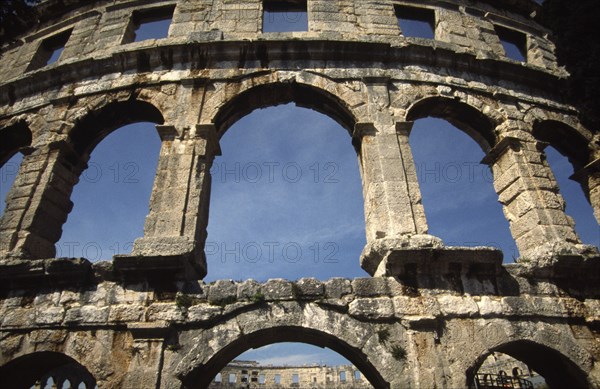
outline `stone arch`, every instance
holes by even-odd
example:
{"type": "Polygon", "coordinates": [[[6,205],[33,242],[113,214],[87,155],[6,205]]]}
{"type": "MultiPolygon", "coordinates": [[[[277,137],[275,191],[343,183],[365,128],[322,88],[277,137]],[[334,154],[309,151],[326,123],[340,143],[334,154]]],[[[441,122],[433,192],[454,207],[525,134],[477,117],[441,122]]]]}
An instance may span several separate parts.
{"type": "Polygon", "coordinates": [[[14,155],[18,152],[30,147],[32,142],[32,134],[27,123],[23,119],[0,129],[0,168],[14,155]]]}
{"type": "Polygon", "coordinates": [[[472,387],[473,379],[478,370],[485,359],[494,352],[500,352],[511,356],[523,362],[544,377],[550,388],[587,388],[588,384],[585,371],[574,361],[560,351],[551,346],[534,341],[525,339],[515,340],[505,342],[482,354],[471,366],[467,371],[467,386],[472,387]]]}
{"type": "Polygon", "coordinates": [[[182,379],[187,388],[198,388],[207,387],[211,380],[233,359],[238,355],[252,348],[259,348],[273,343],[290,342],[299,342],[321,347],[327,347],[343,356],[353,363],[376,388],[385,388],[389,386],[361,349],[352,346],[333,335],[319,330],[298,326],[289,326],[274,326],[269,328],[261,329],[242,335],[219,350],[205,363],[198,366],[182,379]]]}
{"type": "Polygon", "coordinates": [[[2,226],[8,231],[1,243],[17,256],[34,259],[55,257],[56,252],[55,243],[59,241],[62,234],[62,228],[73,206],[70,199],[72,191],[88,161],[91,152],[98,143],[113,131],[125,125],[143,121],[164,123],[163,115],[154,105],[142,100],[131,97],[124,100],[114,100],[100,104],[94,109],[79,109],[77,113],[86,112],[77,118],[70,118],[74,124],[66,135],[66,139],[56,141],[37,149],[24,160],[23,164],[30,166],[30,170],[35,171],[39,178],[30,194],[31,205],[24,209],[16,209],[5,219],[16,221],[13,225],[2,226]],[[43,166],[42,170],[37,166],[43,166]]]}
{"type": "Polygon", "coordinates": [[[224,96],[219,93],[213,98],[221,99],[212,112],[206,114],[215,125],[219,136],[222,136],[231,125],[254,110],[294,102],[300,107],[312,109],[329,117],[336,121],[352,135],[354,130],[354,126],[362,115],[355,108],[362,99],[349,87],[344,84],[339,84],[312,74],[309,80],[294,75],[291,79],[284,79],[277,73],[273,73],[268,77],[260,77],[235,85],[236,91],[230,95],[226,89],[221,92],[228,96],[224,96]]]}
{"type": "Polygon", "coordinates": [[[62,353],[46,351],[41,351],[21,356],[7,363],[0,367],[0,380],[6,387],[17,388],[28,388],[35,384],[39,380],[46,382],[51,376],[55,383],[62,387],[62,383],[69,380],[73,387],[78,387],[79,383],[84,383],[87,388],[93,388],[96,384],[96,380],[86,367],[81,364],[74,359],[62,353]]]}
{"type": "Polygon", "coordinates": [[[563,155],[568,158],[573,167],[575,172],[587,165],[590,161],[592,153],[590,146],[590,141],[580,132],[572,126],[561,121],[549,119],[547,120],[538,120],[533,123],[532,133],[535,138],[540,141],[546,142],[557,149],[563,155]]]}
{"type": "Polygon", "coordinates": [[[489,152],[498,141],[498,137],[495,133],[495,129],[500,123],[499,118],[489,114],[485,114],[479,109],[469,104],[453,98],[438,96],[431,96],[422,99],[412,104],[407,111],[406,116],[406,121],[413,121],[430,116],[446,120],[450,123],[466,133],[473,139],[474,139],[486,154],[489,152]]]}
{"type": "Polygon", "coordinates": [[[76,153],[83,157],[88,157],[91,152],[99,142],[112,132],[121,127],[129,124],[146,121],[160,124],[164,124],[164,118],[161,112],[154,104],[133,98],[123,101],[112,101],[96,109],[88,111],[87,114],[81,117],[70,131],[68,135],[69,141],[76,153]]]}

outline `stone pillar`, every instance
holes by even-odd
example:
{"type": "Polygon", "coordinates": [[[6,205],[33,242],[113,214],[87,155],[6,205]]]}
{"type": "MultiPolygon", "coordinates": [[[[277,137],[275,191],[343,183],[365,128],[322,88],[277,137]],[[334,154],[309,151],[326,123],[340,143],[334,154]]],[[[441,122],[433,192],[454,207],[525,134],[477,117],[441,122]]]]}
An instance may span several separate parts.
{"type": "Polygon", "coordinates": [[[521,261],[535,264],[544,258],[549,261],[556,254],[577,253],[583,247],[575,232],[573,220],[564,213],[565,204],[553,175],[543,155],[542,144],[531,141],[526,141],[511,137],[506,137],[499,142],[482,161],[492,167],[495,188],[504,207],[504,212],[509,221],[512,234],[515,239],[521,255],[521,261]]]}
{"type": "Polygon", "coordinates": [[[157,126],[162,142],[158,166],[150,203],[150,212],[146,219],[144,237],[136,240],[131,256],[115,256],[115,265],[120,272],[139,273],[140,269],[155,271],[158,277],[166,270],[170,269],[186,279],[197,279],[206,276],[206,263],[204,251],[210,194],[211,178],[209,171],[215,156],[221,154],[214,125],[197,125],[193,128],[178,129],[173,126],[163,125],[157,126]]]}
{"type": "Polygon", "coordinates": [[[408,140],[412,122],[396,123],[395,128],[376,129],[373,123],[358,123],[355,128],[354,139],[360,139],[361,164],[363,181],[363,191],[365,202],[366,233],[368,242],[378,239],[392,238],[420,234],[426,234],[428,229],[412,154],[408,140]]]}
{"type": "Polygon", "coordinates": [[[0,222],[0,256],[18,259],[38,259],[53,258],[56,254],[55,243],[59,240],[62,233],[62,226],[73,206],[70,198],[73,187],[78,182],[80,174],[86,163],[72,149],[69,143],[61,141],[51,144],[46,148],[35,151],[24,158],[17,178],[8,195],[8,202],[6,210],[0,222]]]}
{"type": "Polygon", "coordinates": [[[165,338],[168,333],[168,324],[164,322],[150,323],[132,323],[127,326],[131,332],[133,340],[131,347],[131,359],[122,384],[123,388],[160,388],[162,368],[165,348],[165,338]]]}
{"type": "Polygon", "coordinates": [[[417,176],[409,141],[409,136],[413,122],[400,122],[389,126],[376,127],[374,123],[358,123],[355,128],[354,139],[360,146],[360,161],[363,182],[367,243],[361,259],[361,267],[371,274],[384,275],[377,271],[380,264],[389,254],[390,250],[402,248],[442,247],[441,239],[427,235],[428,229],[417,176]]]}
{"type": "Polygon", "coordinates": [[[574,174],[571,179],[580,183],[594,211],[594,216],[600,225],[600,158],[595,160],[574,174]]]}

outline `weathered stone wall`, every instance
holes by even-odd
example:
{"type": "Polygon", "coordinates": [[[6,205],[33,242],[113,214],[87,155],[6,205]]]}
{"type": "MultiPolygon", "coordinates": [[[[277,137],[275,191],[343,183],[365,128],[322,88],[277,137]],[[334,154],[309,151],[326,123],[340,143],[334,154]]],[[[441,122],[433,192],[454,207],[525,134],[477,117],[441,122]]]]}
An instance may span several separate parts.
{"type": "Polygon", "coordinates": [[[68,0],[42,2],[41,23],[3,47],[0,62],[0,164],[17,152],[26,154],[0,222],[0,280],[1,286],[0,379],[12,379],[32,366],[50,366],[56,357],[83,365],[103,388],[204,388],[223,366],[245,349],[279,341],[300,341],[333,348],[354,363],[376,388],[466,387],[480,363],[493,351],[506,352],[531,365],[557,387],[600,387],[598,249],[581,244],[542,151],[550,143],[569,157],[596,213],[600,215],[598,134],[583,127],[561,93],[566,73],[557,66],[548,32],[535,22],[536,5],[528,0],[484,1],[394,1],[308,0],[308,32],[261,33],[263,1],[97,1],[81,4],[68,0]],[[328,114],[349,131],[348,145],[358,152],[363,185],[367,244],[359,261],[373,279],[315,281],[217,282],[208,286],[199,281],[208,271],[204,257],[212,161],[220,154],[219,139],[232,123],[256,108],[291,102],[328,114]],[[84,259],[55,259],[55,246],[72,205],[70,195],[96,144],[119,126],[138,121],[156,122],[162,145],[144,236],[136,240],[132,255],[118,256],[110,262],[92,264],[84,259]],[[408,139],[414,121],[429,116],[444,118],[472,137],[483,149],[494,176],[494,184],[522,257],[516,265],[502,266],[502,253],[490,248],[446,247],[438,237],[430,236],[408,139]],[[397,25],[394,5],[418,6],[434,11],[435,40],[406,37],[397,25]],[[137,16],[156,9],[174,12],[168,38],[129,43],[133,24],[137,16]],[[494,25],[509,28],[526,37],[526,62],[507,59],[494,25]],[[48,39],[71,31],[59,61],[45,67],[39,64],[41,50],[47,50],[48,39]]]}
{"type": "MultiPolygon", "coordinates": [[[[564,290],[549,283],[537,283],[508,273],[495,279],[499,289],[483,294],[476,292],[492,281],[464,277],[465,293],[418,288],[407,295],[407,282],[392,278],[334,279],[325,282],[309,279],[297,281],[271,280],[266,283],[219,281],[210,284],[180,282],[176,286],[151,288],[142,284],[121,285],[113,282],[104,282],[93,286],[67,290],[52,288],[31,291],[13,291],[6,296],[0,309],[2,320],[1,364],[33,352],[50,351],[64,353],[83,364],[97,380],[99,387],[153,387],[160,381],[160,388],[179,388],[183,379],[190,387],[203,387],[229,362],[228,355],[236,355],[252,347],[283,341],[302,341],[321,346],[326,345],[351,360],[376,387],[386,387],[386,381],[394,388],[415,387],[461,387],[466,385],[466,371],[487,357],[489,350],[510,342],[533,342],[557,351],[589,376],[590,386],[597,386],[598,333],[594,330],[600,318],[600,291],[594,290],[595,298],[579,299],[563,296],[564,290]],[[397,349],[405,350],[404,357],[394,353],[397,349]]],[[[532,351],[531,360],[541,357],[532,351]]],[[[539,372],[547,373],[548,366],[539,372]]]]}

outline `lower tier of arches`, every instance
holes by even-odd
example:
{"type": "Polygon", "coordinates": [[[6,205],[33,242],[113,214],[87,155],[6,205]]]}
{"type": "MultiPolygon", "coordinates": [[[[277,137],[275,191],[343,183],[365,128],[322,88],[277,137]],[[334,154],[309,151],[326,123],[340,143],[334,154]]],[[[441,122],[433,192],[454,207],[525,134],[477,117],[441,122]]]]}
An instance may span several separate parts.
{"type": "Polygon", "coordinates": [[[527,293],[511,296],[489,295],[461,295],[450,292],[403,294],[401,282],[392,278],[353,279],[333,279],[323,283],[309,278],[295,282],[272,280],[265,283],[220,281],[207,285],[200,283],[180,283],[173,285],[123,285],[107,282],[80,289],[61,290],[15,291],[5,294],[0,302],[2,322],[0,333],[0,381],[16,388],[29,388],[40,382],[82,383],[85,387],[187,389],[206,388],[227,364],[246,351],[277,343],[294,342],[329,348],[348,360],[376,388],[472,388],[484,360],[494,353],[503,353],[520,361],[543,376],[550,388],[600,388],[598,313],[600,299],[579,300],[550,293],[557,286],[547,283],[531,284],[527,293]]]}

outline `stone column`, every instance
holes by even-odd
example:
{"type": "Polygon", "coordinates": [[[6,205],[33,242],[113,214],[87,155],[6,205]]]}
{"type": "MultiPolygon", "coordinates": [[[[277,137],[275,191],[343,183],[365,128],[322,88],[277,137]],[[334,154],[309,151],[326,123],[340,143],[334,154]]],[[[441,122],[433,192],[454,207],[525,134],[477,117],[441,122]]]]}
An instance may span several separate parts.
{"type": "Polygon", "coordinates": [[[536,263],[541,259],[547,260],[554,255],[562,253],[577,253],[583,247],[575,232],[573,220],[564,213],[565,204],[551,170],[542,154],[543,145],[537,142],[523,140],[511,137],[504,137],[482,161],[491,166],[494,177],[494,186],[504,207],[504,212],[509,221],[512,234],[515,239],[521,255],[522,262],[536,263]]]}
{"type": "Polygon", "coordinates": [[[367,241],[420,234],[426,234],[428,229],[412,154],[408,140],[412,122],[396,124],[395,128],[376,129],[373,123],[358,123],[355,128],[354,139],[360,139],[360,148],[363,183],[363,192],[365,200],[365,213],[367,241]]]}
{"type": "Polygon", "coordinates": [[[186,279],[198,279],[206,275],[206,263],[204,251],[210,194],[211,178],[209,171],[215,156],[221,154],[214,125],[209,124],[180,129],[167,125],[157,126],[162,142],[158,166],[150,203],[150,212],[146,219],[144,237],[136,240],[131,256],[115,256],[115,265],[120,272],[139,273],[141,268],[147,271],[155,271],[158,277],[164,271],[170,269],[186,279]]]}
{"type": "Polygon", "coordinates": [[[361,256],[361,265],[371,276],[391,275],[387,264],[391,261],[402,264],[406,258],[403,250],[407,248],[418,249],[426,247],[443,247],[440,239],[426,234],[428,229],[412,154],[408,140],[413,122],[397,122],[393,111],[390,107],[389,80],[385,78],[367,78],[365,82],[368,95],[368,111],[371,122],[356,124],[353,136],[355,145],[359,151],[364,197],[367,243],[361,256]]]}
{"type": "Polygon", "coordinates": [[[378,128],[372,123],[358,123],[355,129],[354,138],[360,145],[360,158],[365,206],[367,245],[361,257],[361,266],[371,274],[384,275],[384,270],[377,271],[380,264],[394,250],[404,248],[443,247],[440,239],[427,234],[428,228],[416,171],[409,143],[409,136],[413,122],[400,122],[390,126],[382,126],[378,128]]]}
{"type": "Polygon", "coordinates": [[[600,225],[600,158],[590,163],[573,175],[571,179],[580,183],[588,200],[589,200],[594,212],[595,217],[600,225]]]}
{"type": "Polygon", "coordinates": [[[122,387],[127,388],[160,388],[162,368],[165,348],[165,338],[169,332],[167,323],[163,322],[155,323],[130,323],[128,326],[132,336],[131,353],[131,359],[126,373],[123,380],[122,387]]]}
{"type": "Polygon", "coordinates": [[[73,151],[69,143],[61,141],[50,144],[47,148],[35,151],[24,158],[17,178],[8,196],[8,203],[5,213],[0,222],[0,255],[4,257],[10,257],[18,259],[38,259],[53,258],[56,254],[55,243],[59,240],[62,233],[62,226],[73,206],[70,198],[73,187],[78,182],[80,174],[86,163],[73,151]]]}

